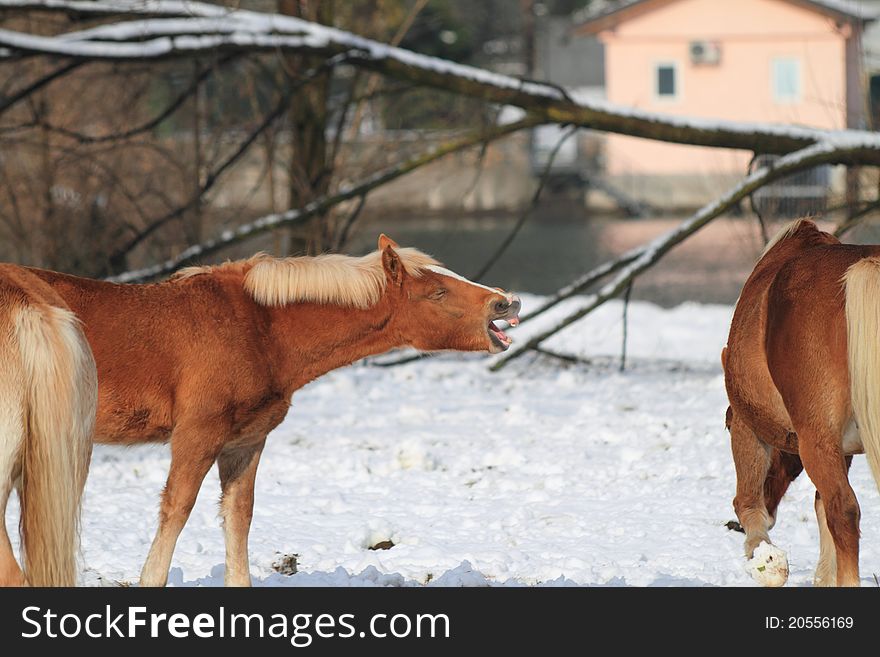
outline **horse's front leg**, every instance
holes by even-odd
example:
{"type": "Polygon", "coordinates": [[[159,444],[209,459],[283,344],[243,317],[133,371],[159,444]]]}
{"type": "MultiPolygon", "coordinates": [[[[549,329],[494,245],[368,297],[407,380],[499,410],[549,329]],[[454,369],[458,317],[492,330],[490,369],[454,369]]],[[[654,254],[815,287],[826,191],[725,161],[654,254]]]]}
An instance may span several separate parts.
{"type": "Polygon", "coordinates": [[[217,460],[222,491],[221,507],[226,547],[226,560],[225,585],[244,587],[251,585],[248,551],[248,536],[252,518],[256,472],[265,442],[265,437],[259,443],[227,449],[220,453],[217,460]]]}
{"type": "Polygon", "coordinates": [[[204,427],[198,429],[177,427],[174,432],[171,442],[172,459],[168,477],[161,499],[158,528],[140,576],[140,586],[160,587],[166,585],[169,568],[178,537],[187,521],[196,500],[202,481],[217,457],[221,446],[216,436],[224,434],[215,426],[212,431],[204,427]]]}

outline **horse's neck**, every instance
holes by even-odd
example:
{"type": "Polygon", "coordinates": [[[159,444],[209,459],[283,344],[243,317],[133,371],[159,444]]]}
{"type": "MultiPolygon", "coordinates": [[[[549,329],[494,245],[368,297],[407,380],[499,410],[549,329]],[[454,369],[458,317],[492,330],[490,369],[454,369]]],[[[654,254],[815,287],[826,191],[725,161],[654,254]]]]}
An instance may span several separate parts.
{"type": "Polygon", "coordinates": [[[375,306],[368,309],[351,308],[325,304],[292,304],[272,310],[272,325],[273,347],[293,390],[330,371],[371,355],[382,353],[400,345],[400,339],[393,327],[391,307],[384,298],[375,306]]]}

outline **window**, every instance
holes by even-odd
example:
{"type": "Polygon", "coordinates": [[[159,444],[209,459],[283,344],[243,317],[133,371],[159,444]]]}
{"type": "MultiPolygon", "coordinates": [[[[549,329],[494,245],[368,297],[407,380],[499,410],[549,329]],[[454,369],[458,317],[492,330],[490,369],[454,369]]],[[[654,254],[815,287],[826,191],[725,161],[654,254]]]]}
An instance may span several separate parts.
{"type": "Polygon", "coordinates": [[[656,65],[655,85],[656,98],[669,100],[677,98],[678,93],[677,66],[673,63],[662,63],[656,65]]]}
{"type": "Polygon", "coordinates": [[[774,100],[778,103],[796,103],[800,101],[801,95],[801,80],[800,61],[796,58],[775,58],[772,63],[772,88],[774,100]]]}

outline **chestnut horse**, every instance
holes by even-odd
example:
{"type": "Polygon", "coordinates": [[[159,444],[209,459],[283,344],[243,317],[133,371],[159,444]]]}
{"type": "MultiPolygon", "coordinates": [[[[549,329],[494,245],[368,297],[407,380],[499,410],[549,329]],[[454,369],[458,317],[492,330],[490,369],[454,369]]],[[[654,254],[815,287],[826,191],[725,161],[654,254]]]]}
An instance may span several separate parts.
{"type": "Polygon", "coordinates": [[[57,293],[25,268],[3,263],[0,267],[0,586],[72,586],[76,584],[80,503],[90,459],[97,390],[95,363],[77,319],[57,293]],[[4,520],[7,503],[13,486],[17,489],[21,507],[20,522],[22,568],[16,562],[4,520]]]}
{"type": "Polygon", "coordinates": [[[420,350],[504,351],[511,342],[494,320],[518,321],[519,298],[463,279],[416,249],[401,248],[383,234],[377,251],[360,258],[335,255],[278,259],[263,255],[218,266],[185,269],[167,282],[144,285],[122,285],[31,269],[58,293],[82,321],[97,364],[99,380],[96,442],[128,445],[149,442],[171,442],[171,464],[160,507],[159,526],[141,574],[141,585],[164,586],[177,538],[187,520],[206,472],[217,462],[222,490],[220,510],[226,539],[226,585],[250,586],[247,538],[251,521],[256,470],[267,434],[285,419],[293,392],[326,372],[369,356],[407,345],[420,350]]]}
{"type": "Polygon", "coordinates": [[[746,283],[735,309],[728,342],[721,355],[730,406],[727,419],[737,477],[735,509],[746,536],[745,547],[750,573],[761,584],[780,587],[789,577],[786,553],[771,544],[768,533],[775,521],[777,505],[789,484],[804,468],[817,489],[815,507],[820,533],[820,555],[814,581],[816,585],[859,586],[859,506],[847,476],[853,454],[866,453],[875,480],[880,486],[880,246],[843,244],[808,220],[799,220],[787,227],[770,243],[746,283]]]}

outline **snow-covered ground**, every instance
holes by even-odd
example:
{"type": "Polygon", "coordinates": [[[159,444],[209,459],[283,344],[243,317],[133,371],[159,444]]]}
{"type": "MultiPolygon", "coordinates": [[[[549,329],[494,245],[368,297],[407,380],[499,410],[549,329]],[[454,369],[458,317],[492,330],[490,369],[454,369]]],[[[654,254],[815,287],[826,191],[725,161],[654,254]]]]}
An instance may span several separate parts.
{"type": "MultiPolygon", "coordinates": [[[[688,304],[669,310],[636,301],[630,307],[628,370],[618,372],[622,322],[620,303],[610,303],[549,341],[546,347],[592,360],[590,366],[526,355],[496,375],[487,371],[488,357],[446,355],[392,368],[358,365],[329,374],[296,394],[289,417],[269,438],[259,471],[250,552],[254,584],[267,586],[459,585],[753,585],[743,566],[742,535],[725,529],[724,523],[733,518],[734,471],[723,420],[726,403],[719,360],[732,308],[688,304]],[[296,554],[299,573],[284,577],[272,567],[282,556],[296,554]],[[368,550],[380,541],[392,541],[391,550],[368,550]]],[[[83,514],[83,584],[135,583],[156,526],[157,505],[170,457],[165,447],[112,448],[98,445],[94,454],[83,514]]],[[[172,585],[222,585],[223,543],[217,515],[218,481],[214,471],[207,478],[191,518],[178,543],[169,580],[172,585]]],[[[773,539],[790,556],[792,585],[809,585],[819,550],[811,484],[803,474],[783,501],[773,539]]],[[[856,457],[851,478],[862,507],[862,576],[866,585],[880,569],[880,499],[863,457],[856,457]]],[[[513,334],[520,340],[538,327],[529,322],[513,334]]],[[[9,528],[18,523],[15,503],[6,512],[9,528]]],[[[526,298],[526,310],[538,300],[526,298]]]]}

